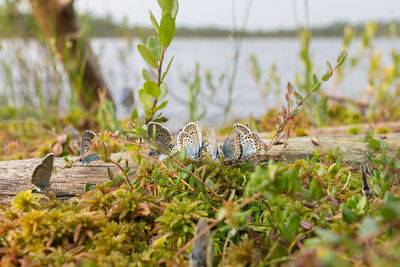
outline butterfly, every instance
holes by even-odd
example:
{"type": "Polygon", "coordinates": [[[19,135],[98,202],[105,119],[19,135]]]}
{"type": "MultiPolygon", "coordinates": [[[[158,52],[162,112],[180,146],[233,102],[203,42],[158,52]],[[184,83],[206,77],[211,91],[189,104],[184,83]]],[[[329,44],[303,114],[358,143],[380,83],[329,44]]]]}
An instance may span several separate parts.
{"type": "Polygon", "coordinates": [[[232,160],[238,160],[241,156],[242,152],[242,148],[240,144],[240,135],[238,131],[234,130],[231,134],[231,135],[227,137],[223,144],[220,148],[222,153],[227,159],[232,160]]]}
{"type": "Polygon", "coordinates": [[[240,144],[242,148],[242,153],[240,158],[242,159],[246,159],[250,157],[255,154],[260,152],[262,147],[262,143],[258,135],[250,130],[248,127],[241,124],[236,124],[233,126],[233,130],[238,132],[240,136],[240,144]]]}
{"type": "Polygon", "coordinates": [[[200,124],[197,120],[196,122],[191,122],[186,125],[183,130],[179,132],[177,140],[177,145],[178,151],[181,151],[182,147],[186,147],[186,152],[188,156],[195,159],[201,157],[202,150],[206,147],[203,145],[201,128],[200,124]]]}
{"type": "Polygon", "coordinates": [[[155,145],[156,145],[159,150],[160,151],[150,151],[150,155],[157,155],[161,153],[162,154],[167,155],[171,152],[174,147],[175,146],[171,144],[172,138],[172,136],[170,132],[166,127],[159,123],[155,122],[151,122],[147,124],[148,137],[151,139],[156,141],[155,145]]]}
{"type": "MultiPolygon", "coordinates": [[[[96,134],[89,130],[86,130],[83,134],[81,145],[80,157],[81,156],[82,156],[89,152],[90,148],[89,146],[90,146],[94,137],[96,137],[96,134]]],[[[92,161],[99,160],[100,158],[100,156],[99,155],[95,153],[92,153],[80,159],[79,161],[85,163],[89,163],[92,161]]]]}
{"type": "MultiPolygon", "coordinates": [[[[208,229],[205,233],[193,242],[192,251],[189,256],[190,260],[190,267],[207,266],[212,266],[213,259],[214,255],[214,247],[210,239],[210,232],[208,229]]],[[[209,226],[205,218],[200,218],[196,226],[195,231],[196,236],[206,228],[209,226]]]]}
{"type": "Polygon", "coordinates": [[[219,153],[218,146],[216,139],[215,128],[214,130],[214,125],[210,125],[208,135],[208,148],[211,154],[212,158],[212,159],[216,159],[220,157],[219,153]]]}
{"type": "Polygon", "coordinates": [[[48,153],[42,160],[34,169],[31,176],[31,183],[41,190],[42,191],[45,190],[50,187],[50,180],[53,167],[54,157],[54,153],[48,153]]]}

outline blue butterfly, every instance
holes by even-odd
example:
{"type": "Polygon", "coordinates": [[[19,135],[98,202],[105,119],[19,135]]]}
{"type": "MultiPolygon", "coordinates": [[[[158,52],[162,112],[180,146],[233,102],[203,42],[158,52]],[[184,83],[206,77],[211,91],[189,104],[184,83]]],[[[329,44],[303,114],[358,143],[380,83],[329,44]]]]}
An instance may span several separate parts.
{"type": "Polygon", "coordinates": [[[179,152],[184,146],[186,149],[187,156],[196,159],[200,157],[205,146],[203,145],[201,128],[200,124],[197,120],[196,122],[191,122],[186,125],[183,130],[179,132],[177,139],[177,147],[179,152]]]}
{"type": "MultiPolygon", "coordinates": [[[[189,256],[190,260],[190,266],[212,266],[214,255],[214,246],[211,240],[210,230],[207,230],[205,233],[193,242],[192,251],[189,256]]],[[[206,219],[201,217],[198,221],[195,230],[195,234],[196,236],[203,231],[208,227],[208,223],[206,219]]]]}
{"type": "Polygon", "coordinates": [[[227,159],[232,160],[238,160],[240,157],[242,153],[242,148],[240,144],[240,136],[239,132],[234,130],[231,134],[231,135],[227,137],[223,144],[220,148],[222,153],[227,159]]]}
{"type": "MultiPolygon", "coordinates": [[[[89,130],[86,130],[83,135],[82,139],[81,146],[80,156],[82,156],[89,152],[90,148],[89,146],[90,146],[94,137],[96,137],[96,134],[89,130]]],[[[93,161],[101,159],[99,155],[95,153],[92,153],[80,159],[79,161],[83,163],[89,163],[93,161]]]]}
{"type": "Polygon", "coordinates": [[[220,156],[218,148],[218,145],[216,140],[216,136],[215,132],[214,125],[211,124],[209,128],[208,137],[208,149],[211,154],[213,160],[214,159],[218,159],[220,156]]]}
{"type": "Polygon", "coordinates": [[[50,187],[50,180],[53,168],[54,157],[54,153],[48,153],[42,160],[34,169],[31,176],[31,183],[41,190],[42,191],[45,190],[50,187]]]}
{"type": "Polygon", "coordinates": [[[242,148],[242,152],[240,158],[242,159],[246,159],[260,152],[262,147],[262,143],[258,135],[250,130],[248,127],[241,124],[236,124],[233,126],[233,130],[238,132],[240,136],[240,144],[242,148]]]}
{"type": "Polygon", "coordinates": [[[158,151],[150,151],[150,155],[158,155],[162,154],[167,155],[171,152],[174,147],[171,143],[172,139],[172,136],[170,132],[166,127],[159,123],[155,122],[150,122],[147,126],[148,136],[150,139],[155,140],[154,144],[158,147],[158,151]]]}

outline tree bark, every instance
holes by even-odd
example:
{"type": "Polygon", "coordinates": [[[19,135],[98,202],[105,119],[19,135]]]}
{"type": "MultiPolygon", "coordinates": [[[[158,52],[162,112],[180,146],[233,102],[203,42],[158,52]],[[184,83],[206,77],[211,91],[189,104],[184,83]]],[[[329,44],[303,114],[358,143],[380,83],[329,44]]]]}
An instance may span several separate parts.
{"type": "MultiPolygon", "coordinates": [[[[400,121],[389,121],[391,122],[371,123],[365,123],[337,126],[323,127],[312,129],[308,129],[304,130],[310,135],[325,136],[344,136],[348,135],[350,129],[356,128],[360,129],[359,130],[358,134],[365,134],[376,129],[382,128],[386,129],[392,133],[396,133],[400,132],[400,121]]],[[[273,132],[264,132],[260,134],[260,138],[269,138],[273,132]]]]}
{"type": "MultiPolygon", "coordinates": [[[[305,159],[312,156],[316,148],[322,152],[333,149],[339,148],[342,152],[344,161],[356,166],[360,163],[363,152],[367,151],[367,144],[359,141],[364,136],[350,136],[348,137],[298,137],[289,139],[288,144],[280,157],[283,161],[292,162],[298,159],[305,159]],[[320,145],[318,146],[314,145],[311,139],[320,145]]],[[[50,190],[59,198],[68,198],[84,192],[84,187],[86,183],[93,184],[103,183],[109,180],[107,169],[108,166],[115,175],[120,171],[112,164],[108,164],[101,161],[96,161],[88,164],[77,163],[74,167],[67,169],[61,171],[51,177],[51,185],[50,190]]],[[[0,202],[5,202],[10,200],[14,195],[23,190],[26,190],[33,187],[29,179],[34,167],[42,160],[40,159],[25,159],[27,160],[4,161],[0,162],[0,202]]],[[[400,145],[400,133],[394,134],[377,135],[373,137],[377,139],[384,139],[388,144],[388,155],[395,155],[400,145]]],[[[134,166],[130,160],[129,153],[116,153],[112,155],[112,159],[115,160],[122,156],[123,159],[128,159],[130,167],[134,166]]],[[[58,170],[66,165],[65,161],[61,158],[55,158],[54,165],[58,170]]],[[[276,145],[267,153],[272,156],[277,155],[282,149],[282,145],[276,145]]]]}
{"type": "Polygon", "coordinates": [[[78,92],[80,102],[88,111],[93,112],[99,107],[96,104],[100,99],[99,93],[104,90],[107,98],[113,102],[112,95],[105,82],[101,73],[100,68],[90,46],[89,40],[81,32],[77,15],[74,9],[74,0],[29,0],[39,25],[42,30],[46,35],[50,47],[55,50],[56,54],[60,57],[69,76],[72,89],[78,92]]]}

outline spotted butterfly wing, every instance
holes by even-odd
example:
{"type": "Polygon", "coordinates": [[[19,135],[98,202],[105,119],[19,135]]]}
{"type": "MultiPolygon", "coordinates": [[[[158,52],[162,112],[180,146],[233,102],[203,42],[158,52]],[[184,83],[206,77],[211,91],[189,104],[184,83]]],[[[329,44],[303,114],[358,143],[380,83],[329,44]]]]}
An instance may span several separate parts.
{"type": "Polygon", "coordinates": [[[233,129],[233,130],[238,132],[240,136],[240,138],[241,140],[245,138],[250,132],[251,134],[251,130],[246,126],[241,124],[234,124],[233,129]]]}
{"type": "MultiPolygon", "coordinates": [[[[89,130],[86,130],[83,135],[81,145],[80,157],[88,153],[90,149],[89,145],[90,146],[95,136],[96,138],[96,134],[89,130]]],[[[87,163],[93,161],[101,159],[99,155],[95,153],[92,153],[80,159],[80,162],[87,163]]]]}
{"type": "MultiPolygon", "coordinates": [[[[171,144],[172,138],[172,136],[170,132],[166,127],[159,123],[155,122],[150,122],[148,125],[148,137],[153,140],[157,141],[156,145],[161,153],[166,155],[172,150],[174,146],[171,144]]],[[[149,153],[153,154],[157,154],[156,150],[149,153]]]]}
{"type": "Polygon", "coordinates": [[[42,160],[34,169],[31,176],[31,183],[41,190],[41,191],[45,190],[50,187],[50,180],[53,167],[54,157],[54,153],[48,153],[42,160]]]}
{"type": "Polygon", "coordinates": [[[259,137],[256,133],[252,132],[244,137],[244,139],[241,139],[242,153],[241,158],[244,159],[248,158],[260,152],[262,147],[260,138],[259,137]]]}
{"type": "Polygon", "coordinates": [[[210,152],[213,159],[215,159],[219,158],[220,155],[219,154],[218,147],[216,139],[215,128],[214,130],[214,125],[210,125],[208,135],[208,149],[210,152]]]}
{"type": "Polygon", "coordinates": [[[240,158],[242,151],[240,143],[240,135],[238,131],[233,131],[231,135],[227,137],[227,138],[224,142],[224,143],[220,148],[224,156],[228,159],[234,160],[238,160],[240,158]]]}
{"type": "Polygon", "coordinates": [[[187,156],[195,159],[199,157],[199,145],[198,141],[197,134],[192,132],[189,133],[185,131],[180,131],[178,135],[177,142],[177,147],[179,152],[184,147],[185,147],[187,156]]]}
{"type": "MultiPolygon", "coordinates": [[[[193,143],[193,147],[190,148],[190,150],[196,155],[192,155],[188,154],[189,156],[193,158],[197,158],[201,156],[202,147],[200,145],[199,135],[198,128],[200,127],[197,121],[197,125],[198,124],[196,127],[196,122],[191,122],[187,124],[182,131],[187,133],[190,136],[191,144],[193,143]]],[[[200,136],[201,138],[201,133],[200,136]]]]}

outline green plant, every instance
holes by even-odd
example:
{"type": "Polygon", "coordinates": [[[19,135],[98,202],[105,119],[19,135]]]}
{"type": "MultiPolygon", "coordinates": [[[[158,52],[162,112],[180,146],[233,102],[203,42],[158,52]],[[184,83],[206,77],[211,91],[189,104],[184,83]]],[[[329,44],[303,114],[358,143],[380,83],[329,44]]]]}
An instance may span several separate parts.
{"type": "MultiPolygon", "coordinates": [[[[163,69],[163,65],[165,54],[175,35],[175,21],[178,10],[178,0],[160,0],[158,2],[162,10],[162,17],[159,24],[150,10],[150,18],[157,35],[157,36],[148,37],[146,46],[139,44],[137,48],[142,57],[152,68],[156,70],[157,75],[156,79],[147,69],[142,69],[142,74],[145,81],[143,85],[143,88],[138,91],[139,98],[144,108],[145,118],[147,123],[153,120],[163,120],[160,113],[156,113],[167,105],[168,101],[166,101],[159,103],[160,100],[164,99],[167,94],[167,86],[164,82],[164,79],[168,72],[173,60],[173,56],[170,60],[165,71],[163,69]]],[[[136,118],[137,111],[133,111],[132,119],[136,118]]]]}

